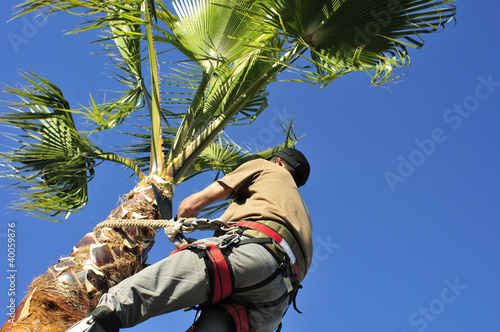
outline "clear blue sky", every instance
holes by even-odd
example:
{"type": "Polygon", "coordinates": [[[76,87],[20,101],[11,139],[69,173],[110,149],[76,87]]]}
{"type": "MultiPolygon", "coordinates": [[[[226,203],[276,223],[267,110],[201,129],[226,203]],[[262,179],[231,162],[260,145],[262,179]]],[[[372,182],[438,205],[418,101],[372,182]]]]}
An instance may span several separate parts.
{"type": "MultiPolygon", "coordinates": [[[[277,129],[275,116],[293,116],[297,134],[304,135],[297,147],[307,155],[312,166],[310,181],[301,190],[314,222],[315,255],[313,265],[297,300],[301,315],[290,309],[284,320],[283,331],[319,330],[341,332],[500,332],[498,316],[500,309],[500,190],[499,157],[500,91],[498,2],[490,0],[479,2],[458,0],[457,27],[427,37],[425,48],[412,52],[412,65],[407,75],[387,88],[372,88],[365,73],[351,74],[322,89],[304,84],[278,83],[270,86],[270,107],[254,126],[233,134],[237,142],[255,149],[262,149],[281,143],[282,137],[277,129]]],[[[69,28],[66,15],[58,14],[41,24],[32,16],[6,23],[12,12],[12,1],[5,1],[1,13],[1,54],[0,81],[9,85],[20,81],[17,71],[32,70],[58,84],[72,105],[87,104],[88,95],[107,88],[105,57],[90,55],[94,49],[87,44],[94,35],[63,36],[61,30],[69,28]],[[22,38],[12,44],[14,35],[22,38]]],[[[83,235],[104,219],[122,195],[133,187],[134,182],[120,166],[106,165],[97,168],[97,174],[90,186],[90,200],[86,209],[60,224],[31,218],[19,213],[4,214],[14,192],[4,189],[0,193],[2,220],[0,227],[0,313],[6,312],[9,299],[7,277],[8,254],[6,240],[9,221],[16,224],[16,288],[18,302],[33,277],[45,272],[48,266],[67,254],[83,235]]],[[[177,313],[156,318],[131,330],[136,331],[166,330],[185,331],[192,321],[194,313],[177,313]]],[[[212,178],[206,175],[177,187],[174,207],[184,197],[208,184],[212,178]]],[[[167,255],[174,247],[160,233],[149,260],[154,262],[167,255]]],[[[94,140],[104,145],[116,143],[116,134],[94,135],[94,140]]],[[[2,146],[7,141],[0,137],[2,146]]]]}

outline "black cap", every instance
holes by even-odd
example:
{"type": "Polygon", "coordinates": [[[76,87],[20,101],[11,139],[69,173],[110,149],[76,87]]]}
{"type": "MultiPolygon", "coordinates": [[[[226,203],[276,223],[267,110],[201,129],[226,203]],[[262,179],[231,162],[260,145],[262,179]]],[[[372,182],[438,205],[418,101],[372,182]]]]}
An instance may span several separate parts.
{"type": "Polygon", "coordinates": [[[305,184],[309,176],[310,170],[310,166],[307,160],[303,154],[298,150],[294,148],[285,148],[272,155],[282,159],[292,167],[295,169],[294,179],[298,187],[299,187],[305,184]]]}

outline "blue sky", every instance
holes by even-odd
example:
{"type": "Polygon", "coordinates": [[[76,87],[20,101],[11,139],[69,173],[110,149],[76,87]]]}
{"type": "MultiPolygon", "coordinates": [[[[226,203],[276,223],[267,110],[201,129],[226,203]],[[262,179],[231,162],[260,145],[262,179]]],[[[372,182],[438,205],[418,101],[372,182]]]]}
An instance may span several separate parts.
{"type": "MultiPolygon", "coordinates": [[[[279,144],[283,138],[277,128],[276,117],[293,117],[297,134],[304,135],[297,146],[310,160],[312,171],[309,182],[301,190],[314,222],[315,255],[312,267],[296,302],[303,315],[290,309],[284,320],[283,331],[302,331],[310,329],[340,332],[495,332],[500,330],[498,315],[500,308],[500,217],[499,130],[500,80],[498,34],[500,26],[497,16],[500,6],[496,1],[475,2],[458,0],[457,26],[427,37],[425,48],[411,52],[412,64],[408,73],[399,81],[383,88],[372,88],[365,73],[349,74],[323,89],[303,84],[281,82],[270,85],[270,107],[255,124],[232,133],[232,139],[255,150],[279,144]]],[[[5,23],[11,16],[13,2],[4,2],[1,13],[1,51],[0,82],[12,85],[19,81],[18,70],[32,70],[58,84],[72,105],[87,104],[88,95],[107,88],[106,57],[91,54],[95,49],[88,45],[95,35],[64,36],[62,31],[75,23],[60,13],[42,23],[32,16],[5,23]]],[[[134,179],[125,179],[128,173],[119,166],[103,164],[90,185],[90,199],[87,207],[64,222],[56,223],[8,212],[7,207],[14,197],[12,191],[4,189],[0,192],[2,220],[0,227],[0,312],[6,313],[9,300],[7,235],[13,223],[16,234],[16,301],[20,301],[31,280],[68,253],[81,237],[106,217],[122,195],[134,187],[134,179]]],[[[132,331],[170,330],[183,331],[191,324],[194,314],[181,312],[156,318],[136,327],[132,331]]],[[[210,175],[203,175],[194,181],[178,186],[174,202],[174,208],[186,196],[210,183],[210,175]]],[[[163,235],[159,234],[149,262],[158,261],[174,248],[163,235]]],[[[120,138],[111,132],[92,137],[101,145],[114,145],[120,138]]],[[[3,151],[7,139],[0,137],[3,151]]]]}

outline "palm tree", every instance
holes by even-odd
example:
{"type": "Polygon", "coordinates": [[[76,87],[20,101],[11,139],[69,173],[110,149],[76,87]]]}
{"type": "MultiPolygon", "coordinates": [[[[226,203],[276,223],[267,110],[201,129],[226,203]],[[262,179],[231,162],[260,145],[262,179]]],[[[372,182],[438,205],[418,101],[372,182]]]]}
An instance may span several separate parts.
{"type": "Polygon", "coordinates": [[[138,184],[125,196],[124,202],[110,213],[108,226],[87,234],[77,243],[68,257],[62,258],[44,274],[34,280],[27,295],[16,310],[16,318],[7,322],[1,331],[55,331],[64,330],[89,313],[107,289],[143,268],[154,241],[157,226],[129,223],[130,220],[172,219],[171,203],[176,185],[208,170],[217,170],[227,173],[247,159],[270,156],[274,150],[297,143],[292,125],[284,126],[285,144],[254,154],[246,153],[234,143],[221,136],[226,126],[251,123],[267,106],[266,86],[286,70],[296,74],[291,80],[325,86],[337,78],[353,71],[366,71],[375,85],[384,84],[400,76],[399,69],[410,63],[408,48],[421,48],[423,34],[439,31],[455,17],[455,7],[449,4],[453,0],[319,0],[312,2],[304,0],[174,0],[172,6],[176,15],[161,1],[143,0],[28,0],[19,6],[18,16],[34,12],[49,14],[58,11],[68,12],[86,19],[74,33],[106,28],[108,35],[96,41],[105,45],[116,68],[114,77],[124,88],[113,101],[96,102],[91,98],[89,106],[73,111],[60,89],[52,82],[33,73],[21,74],[29,84],[21,88],[9,88],[7,92],[18,96],[20,101],[9,104],[10,112],[3,115],[1,121],[20,130],[12,139],[19,143],[19,148],[3,154],[5,172],[3,176],[14,180],[25,196],[16,206],[36,216],[52,219],[64,219],[85,206],[88,195],[87,184],[92,180],[95,167],[106,160],[128,166],[138,176],[138,184]],[[128,134],[138,141],[117,151],[106,151],[86,138],[89,133],[108,130],[129,122],[134,122],[137,128],[128,134]],[[161,58],[170,61],[172,70],[165,76],[160,77],[157,65],[161,58]],[[77,120],[83,119],[93,124],[91,130],[87,132],[77,130],[77,120]],[[174,55],[156,50],[167,45],[179,52],[174,55]],[[144,81],[144,64],[149,65],[150,83],[144,81]]]}

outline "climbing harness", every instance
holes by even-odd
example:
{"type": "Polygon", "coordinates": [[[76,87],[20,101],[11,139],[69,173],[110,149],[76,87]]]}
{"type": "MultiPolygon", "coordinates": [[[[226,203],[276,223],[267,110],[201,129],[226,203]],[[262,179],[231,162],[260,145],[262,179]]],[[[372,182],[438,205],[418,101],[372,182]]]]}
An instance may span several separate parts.
{"type": "Polygon", "coordinates": [[[280,266],[276,272],[257,285],[251,286],[252,290],[272,281],[280,272],[287,287],[288,293],[276,300],[265,303],[260,303],[257,305],[247,305],[247,307],[252,307],[261,308],[274,306],[284,301],[289,295],[289,304],[293,304],[294,309],[299,313],[301,312],[296,305],[296,298],[298,291],[303,287],[299,284],[303,279],[305,275],[305,265],[302,253],[295,239],[287,227],[277,222],[265,220],[260,222],[240,221],[236,225],[244,236],[250,237],[249,241],[262,243],[275,258],[279,262],[281,262],[280,266]]]}
{"type": "Polygon", "coordinates": [[[186,249],[192,250],[205,259],[211,291],[208,301],[199,307],[203,308],[218,303],[231,294],[244,292],[260,288],[273,280],[281,274],[287,288],[287,292],[277,300],[261,303],[254,306],[260,308],[271,307],[277,305],[290,296],[289,302],[294,304],[294,308],[299,312],[295,304],[295,297],[300,288],[301,272],[302,268],[298,262],[303,261],[303,257],[293,237],[286,227],[276,222],[267,221],[259,222],[241,221],[228,229],[229,235],[218,245],[207,243],[200,241],[185,245],[173,251],[170,255],[186,249]],[[232,246],[240,246],[249,243],[258,243],[264,245],[277,261],[279,265],[276,271],[263,280],[253,285],[242,288],[235,288],[231,267],[226,255],[222,249],[232,246]],[[280,229],[281,235],[273,229],[280,229]]]}
{"type": "MultiPolygon", "coordinates": [[[[238,327],[238,332],[248,332],[248,323],[246,310],[251,308],[260,309],[276,306],[288,298],[289,305],[293,303],[294,309],[300,313],[296,306],[296,297],[298,290],[303,287],[299,284],[305,276],[305,260],[299,246],[294,237],[285,225],[274,221],[242,221],[229,223],[220,219],[186,218],[180,218],[176,220],[109,219],[97,225],[95,229],[107,227],[113,228],[133,226],[159,228],[164,228],[169,240],[176,243],[177,250],[172,251],[171,256],[182,250],[191,250],[204,259],[210,286],[210,292],[208,301],[195,308],[201,310],[218,303],[218,305],[229,313],[238,327]],[[264,280],[248,287],[234,288],[234,276],[228,259],[223,250],[232,246],[240,246],[248,243],[258,243],[263,245],[273,256],[279,264],[278,269],[264,280]],[[242,305],[222,300],[233,294],[257,289],[269,283],[281,274],[288,291],[278,299],[264,303],[242,305]],[[202,241],[189,240],[184,237],[184,233],[190,233],[196,230],[214,230],[228,234],[220,244],[206,243],[202,241]]],[[[281,329],[280,325],[277,331],[281,329]]]]}
{"type": "MultiPolygon", "coordinates": [[[[275,241],[286,254],[294,270],[296,278],[301,281],[304,274],[304,259],[298,244],[293,236],[285,226],[277,222],[269,221],[249,222],[251,221],[240,221],[235,226],[245,230],[242,232],[249,237],[261,238],[265,235],[275,241]]],[[[267,246],[271,250],[276,259],[276,252],[271,247],[267,246]]]]}

